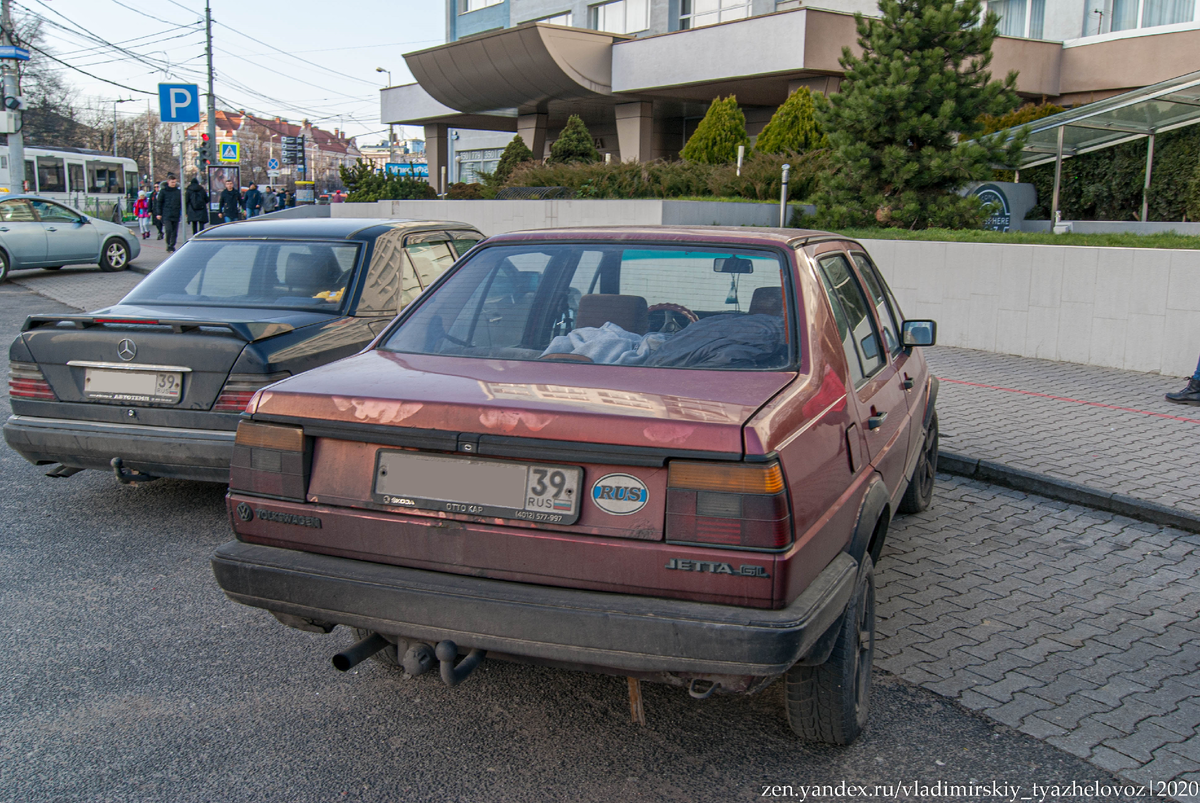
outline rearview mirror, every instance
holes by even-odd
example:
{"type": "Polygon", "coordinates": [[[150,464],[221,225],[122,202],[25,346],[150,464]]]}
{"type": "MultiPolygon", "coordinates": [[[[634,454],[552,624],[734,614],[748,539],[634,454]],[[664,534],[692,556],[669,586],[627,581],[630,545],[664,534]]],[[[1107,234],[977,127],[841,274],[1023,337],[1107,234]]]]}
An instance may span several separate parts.
{"type": "Polygon", "coordinates": [[[714,272],[733,274],[749,274],[753,273],[753,264],[751,260],[737,257],[730,257],[726,258],[718,258],[714,259],[714,272]]]}
{"type": "Polygon", "coordinates": [[[902,327],[902,342],[905,347],[932,346],[936,343],[937,323],[932,320],[906,320],[902,327]]]}

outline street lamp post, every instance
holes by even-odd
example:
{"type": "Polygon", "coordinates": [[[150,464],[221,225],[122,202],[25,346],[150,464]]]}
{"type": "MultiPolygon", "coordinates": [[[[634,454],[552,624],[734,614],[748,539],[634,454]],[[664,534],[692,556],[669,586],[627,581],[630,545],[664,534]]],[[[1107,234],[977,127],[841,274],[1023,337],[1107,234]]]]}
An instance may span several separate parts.
{"type": "Polygon", "coordinates": [[[118,135],[117,115],[116,108],[117,104],[128,102],[130,102],[134,99],[116,99],[112,101],[113,105],[113,156],[118,157],[117,139],[118,135]]]}
{"type": "MultiPolygon", "coordinates": [[[[389,163],[394,162],[394,124],[389,123],[388,157],[389,163]]],[[[375,71],[381,73],[386,73],[388,77],[388,87],[392,87],[392,76],[390,71],[378,66],[375,71]]]]}

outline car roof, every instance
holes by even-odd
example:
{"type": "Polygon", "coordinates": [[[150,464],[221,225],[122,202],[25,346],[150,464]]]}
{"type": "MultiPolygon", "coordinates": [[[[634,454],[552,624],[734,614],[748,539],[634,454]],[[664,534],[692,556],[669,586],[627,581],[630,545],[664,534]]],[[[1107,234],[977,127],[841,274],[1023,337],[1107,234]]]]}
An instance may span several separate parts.
{"type": "Polygon", "coordinates": [[[357,218],[301,218],[297,219],[257,219],[213,226],[191,237],[196,240],[213,239],[315,238],[326,239],[353,239],[367,230],[376,227],[424,229],[437,228],[478,230],[473,226],[462,222],[436,220],[357,218]]]}
{"type": "Polygon", "coordinates": [[[803,242],[826,239],[850,239],[834,233],[817,230],[786,228],[769,228],[730,226],[620,226],[564,228],[529,230],[496,235],[488,239],[488,245],[533,241],[557,240],[574,241],[623,241],[713,243],[749,245],[783,245],[794,246],[803,242]]]}

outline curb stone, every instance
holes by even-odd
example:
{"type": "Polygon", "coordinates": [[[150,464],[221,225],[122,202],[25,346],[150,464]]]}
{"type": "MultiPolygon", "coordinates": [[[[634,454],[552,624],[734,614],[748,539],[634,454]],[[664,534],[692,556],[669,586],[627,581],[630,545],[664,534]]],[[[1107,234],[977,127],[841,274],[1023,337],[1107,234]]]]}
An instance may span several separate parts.
{"type": "Polygon", "coordinates": [[[937,470],[947,473],[1003,486],[1049,498],[1090,507],[1156,524],[1168,526],[1200,534],[1200,516],[1123,494],[1095,489],[1076,483],[986,460],[981,460],[943,451],[938,454],[937,470]]]}

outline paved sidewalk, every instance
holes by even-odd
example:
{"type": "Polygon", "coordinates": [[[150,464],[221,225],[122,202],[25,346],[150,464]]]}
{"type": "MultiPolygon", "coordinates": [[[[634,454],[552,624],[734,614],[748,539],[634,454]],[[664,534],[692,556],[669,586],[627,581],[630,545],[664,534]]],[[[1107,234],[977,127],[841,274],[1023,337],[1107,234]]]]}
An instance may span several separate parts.
{"type": "Polygon", "coordinates": [[[1115,492],[1200,516],[1200,408],[1166,402],[1162,394],[1184,387],[1186,379],[1041,360],[963,349],[939,347],[925,351],[932,370],[942,380],[938,402],[943,451],[969,458],[987,460],[1107,492],[1115,492]]]}
{"type": "Polygon", "coordinates": [[[1140,784],[1176,780],[1200,780],[1200,536],[961,478],[939,474],[933,506],[923,514],[895,518],[879,566],[877,666],[1140,784]]]}

